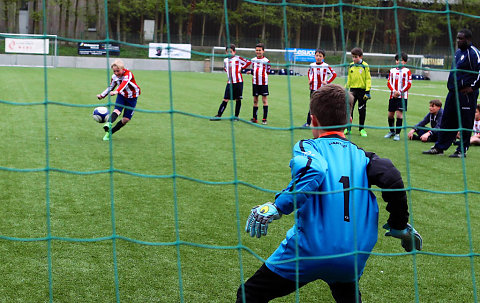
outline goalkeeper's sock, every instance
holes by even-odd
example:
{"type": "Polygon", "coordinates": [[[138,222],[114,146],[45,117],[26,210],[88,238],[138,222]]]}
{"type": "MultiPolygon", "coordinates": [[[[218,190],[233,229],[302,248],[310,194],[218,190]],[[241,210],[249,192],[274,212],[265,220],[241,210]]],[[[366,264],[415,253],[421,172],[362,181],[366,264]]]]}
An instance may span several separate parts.
{"type": "Polygon", "coordinates": [[[253,117],[256,121],[257,119],[258,106],[253,106],[253,117]]]}
{"type": "Polygon", "coordinates": [[[110,116],[109,118],[109,122],[113,122],[112,123],[116,121],[114,120],[116,120],[118,116],[117,112],[114,111],[110,116]]]}
{"type": "Polygon", "coordinates": [[[396,134],[400,134],[402,125],[403,123],[403,118],[397,118],[396,121],[396,134]]]}
{"type": "Polygon", "coordinates": [[[116,132],[122,128],[125,124],[122,123],[122,121],[119,121],[112,129],[112,134],[116,132]]]}
{"type": "Polygon", "coordinates": [[[394,130],[394,120],[395,122],[394,118],[388,118],[388,124],[390,128],[390,132],[392,133],[396,132],[394,130]]]}
{"type": "Polygon", "coordinates": [[[235,111],[235,117],[238,117],[240,112],[241,106],[241,100],[239,99],[236,100],[235,111]]]}
{"type": "Polygon", "coordinates": [[[264,106],[263,107],[263,119],[266,120],[268,115],[268,105],[264,106]]]}
{"type": "Polygon", "coordinates": [[[224,111],[225,110],[228,103],[226,101],[222,101],[222,102],[218,110],[218,116],[221,117],[224,111]]]}

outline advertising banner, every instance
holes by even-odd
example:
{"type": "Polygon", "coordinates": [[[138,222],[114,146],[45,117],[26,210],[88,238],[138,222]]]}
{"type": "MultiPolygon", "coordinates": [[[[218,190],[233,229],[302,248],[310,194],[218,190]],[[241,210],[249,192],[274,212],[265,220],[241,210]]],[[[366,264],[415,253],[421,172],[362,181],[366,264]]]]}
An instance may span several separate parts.
{"type": "Polygon", "coordinates": [[[117,44],[95,43],[89,43],[79,42],[78,45],[78,54],[81,55],[96,55],[101,56],[106,55],[107,51],[108,48],[109,51],[109,55],[114,56],[119,56],[120,54],[120,46],[117,44]]]}
{"type": "Polygon", "coordinates": [[[16,53],[39,54],[49,54],[49,39],[23,39],[5,38],[5,53],[16,53]]]}
{"type": "Polygon", "coordinates": [[[175,59],[191,59],[191,44],[170,44],[170,49],[168,49],[169,44],[165,43],[149,43],[149,58],[157,58],[164,59],[168,58],[175,59]]]}
{"type": "Polygon", "coordinates": [[[293,62],[315,62],[315,49],[305,49],[289,48],[287,53],[286,54],[286,60],[293,62]]]}

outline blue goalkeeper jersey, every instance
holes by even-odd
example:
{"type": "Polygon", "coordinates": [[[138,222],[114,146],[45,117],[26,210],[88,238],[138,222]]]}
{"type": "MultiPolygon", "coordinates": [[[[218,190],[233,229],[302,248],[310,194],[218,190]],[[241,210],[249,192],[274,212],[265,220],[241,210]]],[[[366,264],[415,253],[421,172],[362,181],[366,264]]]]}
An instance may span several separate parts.
{"type": "Polygon", "coordinates": [[[298,269],[298,278],[300,282],[309,282],[320,278],[328,283],[337,282],[349,282],[357,280],[362,274],[369,255],[377,241],[378,225],[378,207],[376,197],[368,188],[373,184],[383,188],[399,189],[383,193],[383,199],[388,202],[387,209],[390,213],[389,223],[392,228],[405,228],[408,220],[407,200],[400,174],[388,159],[381,159],[373,153],[366,152],[347,140],[337,135],[331,135],[314,139],[299,141],[294,148],[294,155],[290,163],[292,180],[284,191],[276,195],[275,204],[283,214],[289,214],[296,210],[295,224],[287,233],[286,237],[274,253],[267,259],[266,264],[269,269],[287,279],[296,280],[298,269]]]}

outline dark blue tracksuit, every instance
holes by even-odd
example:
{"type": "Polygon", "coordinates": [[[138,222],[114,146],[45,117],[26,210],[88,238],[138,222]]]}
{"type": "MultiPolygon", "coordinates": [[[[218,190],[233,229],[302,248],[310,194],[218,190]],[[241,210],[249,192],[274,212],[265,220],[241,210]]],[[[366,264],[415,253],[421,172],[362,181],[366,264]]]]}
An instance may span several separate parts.
{"type": "MultiPolygon", "coordinates": [[[[465,50],[457,49],[455,56],[455,60],[452,65],[452,69],[456,68],[465,71],[451,71],[447,83],[448,92],[445,103],[443,116],[440,127],[442,129],[459,129],[457,128],[469,129],[466,131],[462,131],[464,152],[466,152],[470,144],[471,129],[473,128],[475,111],[477,102],[477,98],[479,94],[480,78],[479,72],[480,70],[480,54],[478,49],[470,44],[465,50]],[[461,88],[472,87],[474,92],[466,94],[458,92],[461,88]],[[455,90],[455,80],[456,82],[458,91],[455,90]],[[457,112],[459,110],[460,114],[457,112]]],[[[448,149],[454,141],[456,137],[457,130],[451,131],[440,131],[438,140],[435,145],[435,148],[442,150],[448,149]]],[[[461,151],[461,146],[459,145],[456,150],[461,151]]]]}

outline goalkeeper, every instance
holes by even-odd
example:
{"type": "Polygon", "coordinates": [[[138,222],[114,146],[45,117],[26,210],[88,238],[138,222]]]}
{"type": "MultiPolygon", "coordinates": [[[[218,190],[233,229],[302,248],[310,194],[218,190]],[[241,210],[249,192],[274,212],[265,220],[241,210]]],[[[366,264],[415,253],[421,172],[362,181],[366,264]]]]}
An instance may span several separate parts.
{"type": "Polygon", "coordinates": [[[377,241],[378,227],[378,207],[375,195],[369,189],[371,184],[387,190],[382,192],[382,199],[388,203],[386,208],[390,215],[384,227],[388,232],[384,235],[396,237],[407,252],[422,249],[422,238],[408,223],[409,216],[406,193],[400,173],[390,160],[381,158],[374,153],[364,151],[346,139],[343,131],[348,119],[346,100],[352,103],[352,95],[339,85],[331,84],[322,87],[312,94],[310,106],[314,139],[302,140],[295,145],[293,151],[294,155],[290,163],[292,179],[286,189],[276,195],[274,203],[267,203],[253,208],[246,224],[246,232],[259,238],[267,235],[268,226],[272,221],[296,211],[295,224],[287,233],[285,238],[280,245],[253,276],[240,286],[237,292],[237,302],[267,302],[295,291],[298,278],[298,288],[319,279],[327,283],[336,302],[361,302],[361,294],[355,286],[362,274],[369,255],[377,241]]]}

